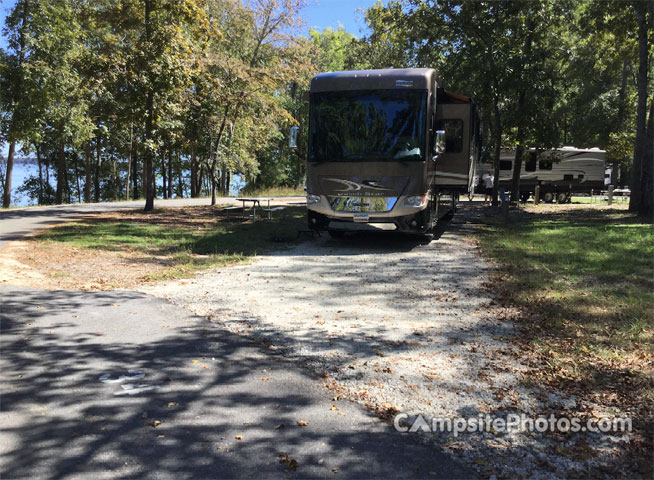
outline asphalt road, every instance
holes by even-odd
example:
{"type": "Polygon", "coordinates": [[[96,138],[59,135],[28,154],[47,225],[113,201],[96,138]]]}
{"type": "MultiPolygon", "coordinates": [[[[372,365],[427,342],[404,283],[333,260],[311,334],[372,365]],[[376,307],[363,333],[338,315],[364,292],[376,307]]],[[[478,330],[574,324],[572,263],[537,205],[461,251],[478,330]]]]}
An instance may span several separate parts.
{"type": "Polygon", "coordinates": [[[303,368],[255,343],[220,329],[215,323],[153,297],[129,291],[96,292],[46,291],[1,287],[0,292],[0,427],[0,478],[79,478],[83,477],[214,478],[469,478],[474,475],[432,447],[421,444],[416,434],[401,434],[354,403],[333,399],[320,378],[311,377],[303,368]],[[280,461],[281,451],[297,463],[297,471],[280,461]]]}

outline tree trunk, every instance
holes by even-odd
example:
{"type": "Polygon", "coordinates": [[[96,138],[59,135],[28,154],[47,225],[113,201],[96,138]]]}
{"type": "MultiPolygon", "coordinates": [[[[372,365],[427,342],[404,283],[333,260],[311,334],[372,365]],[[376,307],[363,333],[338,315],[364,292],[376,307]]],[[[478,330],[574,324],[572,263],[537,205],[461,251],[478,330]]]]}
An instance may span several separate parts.
{"type": "Polygon", "coordinates": [[[641,188],[642,198],[639,211],[640,215],[648,216],[651,222],[654,211],[654,102],[650,102],[649,117],[647,128],[648,135],[642,165],[642,175],[641,188]]]}
{"type": "Polygon", "coordinates": [[[167,180],[167,175],[166,156],[166,152],[164,151],[165,152],[161,152],[161,159],[162,181],[162,197],[165,199],[169,198],[168,197],[167,180]]]}
{"type": "Polygon", "coordinates": [[[178,195],[179,199],[184,197],[183,178],[183,169],[181,159],[181,153],[178,152],[177,158],[178,158],[179,173],[178,180],[178,195]]]}
{"type": "Polygon", "coordinates": [[[216,171],[215,160],[212,165],[210,173],[211,187],[211,205],[214,206],[216,205],[216,190],[218,186],[217,183],[215,176],[216,175],[216,171]]]}
{"type": "Polygon", "coordinates": [[[644,184],[650,173],[645,171],[649,166],[651,162],[645,158],[647,151],[647,118],[648,60],[648,2],[632,2],[635,10],[638,23],[639,65],[637,82],[638,92],[636,138],[631,183],[631,194],[629,210],[643,214],[648,214],[648,204],[651,204],[651,199],[644,199],[646,189],[644,184]]]}
{"type": "MultiPolygon", "coordinates": [[[[197,160],[194,147],[191,151],[190,164],[190,180],[191,184],[190,188],[191,192],[190,191],[191,198],[195,198],[197,195],[197,191],[196,187],[197,183],[197,160]]],[[[181,176],[181,170],[180,173],[181,176]]]]}
{"type": "Polygon", "coordinates": [[[500,162],[501,145],[502,137],[502,130],[501,117],[499,107],[499,100],[496,95],[494,99],[495,143],[493,159],[494,169],[494,177],[492,195],[492,206],[497,207],[498,205],[499,178],[500,174],[499,166],[500,162]]]}
{"type": "Polygon", "coordinates": [[[169,149],[168,152],[168,197],[171,200],[173,196],[173,154],[172,149],[169,149]]]}
{"type": "Polygon", "coordinates": [[[139,188],[138,181],[139,177],[138,172],[138,153],[135,151],[133,161],[132,180],[133,184],[132,193],[134,201],[139,199],[139,188]]]}
{"type": "Polygon", "coordinates": [[[42,163],[41,159],[40,148],[38,144],[34,144],[35,148],[39,173],[39,192],[38,203],[39,205],[43,204],[43,180],[42,163]]]}
{"type": "MultiPolygon", "coordinates": [[[[153,162],[153,158],[154,152],[149,144],[152,139],[154,111],[153,113],[154,97],[153,86],[149,84],[146,100],[146,121],[144,139],[144,143],[146,147],[144,162],[145,177],[144,182],[144,189],[147,185],[146,192],[146,199],[144,211],[152,211],[154,208],[155,188],[153,162]]],[[[145,19],[144,17],[146,42],[149,44],[151,37],[151,21],[150,17],[151,11],[151,0],[145,0],[145,19]]]]}
{"type": "MultiPolygon", "coordinates": [[[[514,162],[513,169],[511,193],[511,201],[518,201],[520,197],[519,193],[520,189],[520,176],[522,165],[523,154],[525,149],[523,144],[524,142],[524,127],[519,124],[517,132],[517,145],[514,162]]],[[[521,94],[521,99],[524,100],[524,98],[521,94]]]]}
{"type": "Polygon", "coordinates": [[[96,139],[96,156],[94,182],[94,200],[96,203],[100,202],[100,171],[102,163],[101,152],[101,139],[99,134],[96,139]]]}
{"type": "Polygon", "coordinates": [[[518,113],[517,117],[518,121],[517,139],[517,146],[513,169],[511,192],[511,200],[517,202],[520,197],[520,176],[522,165],[522,158],[524,150],[524,144],[525,130],[528,120],[523,111],[525,104],[528,77],[528,73],[531,67],[531,56],[533,33],[535,29],[535,24],[534,17],[530,16],[528,22],[528,30],[523,53],[524,63],[521,70],[521,85],[517,105],[518,113]]]}
{"type": "Polygon", "coordinates": [[[146,161],[144,156],[144,159],[142,165],[141,180],[141,184],[143,195],[143,196],[146,200],[148,196],[149,181],[148,183],[147,177],[148,178],[146,161]]]}
{"type": "Polygon", "coordinates": [[[65,150],[64,145],[62,142],[60,145],[57,166],[57,176],[56,199],[56,204],[62,204],[65,184],[65,150]]]}
{"type": "Polygon", "coordinates": [[[84,196],[84,203],[90,203],[91,199],[91,183],[92,179],[91,168],[91,145],[90,141],[86,143],[85,156],[85,173],[84,196]]]}
{"type": "Polygon", "coordinates": [[[130,179],[132,164],[132,160],[133,134],[132,125],[130,122],[130,140],[128,154],[128,159],[126,171],[126,176],[125,199],[129,201],[130,195],[130,179]]]}
{"type": "Polygon", "coordinates": [[[3,208],[9,208],[11,201],[12,174],[14,164],[15,146],[15,142],[10,142],[7,160],[5,176],[4,192],[3,199],[3,208]]]}
{"type": "Polygon", "coordinates": [[[46,155],[45,160],[45,181],[46,185],[50,185],[50,166],[48,157],[46,155]]]}

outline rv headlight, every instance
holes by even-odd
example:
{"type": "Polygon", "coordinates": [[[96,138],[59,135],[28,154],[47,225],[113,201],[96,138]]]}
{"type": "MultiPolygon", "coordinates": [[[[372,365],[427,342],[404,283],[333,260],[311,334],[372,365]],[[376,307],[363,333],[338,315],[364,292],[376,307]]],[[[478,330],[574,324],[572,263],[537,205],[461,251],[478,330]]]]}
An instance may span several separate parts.
{"type": "Polygon", "coordinates": [[[321,198],[319,195],[307,195],[306,197],[307,201],[307,205],[315,204],[320,202],[321,198]]]}
{"type": "Polygon", "coordinates": [[[420,196],[410,196],[405,199],[404,205],[406,206],[415,207],[419,207],[425,205],[425,202],[426,196],[424,195],[420,196]]]}

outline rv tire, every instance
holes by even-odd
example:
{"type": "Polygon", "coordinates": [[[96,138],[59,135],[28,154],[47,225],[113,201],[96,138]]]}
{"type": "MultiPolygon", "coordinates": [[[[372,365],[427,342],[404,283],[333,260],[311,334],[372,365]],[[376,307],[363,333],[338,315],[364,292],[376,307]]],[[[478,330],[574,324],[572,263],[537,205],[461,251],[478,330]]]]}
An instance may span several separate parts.
{"type": "Polygon", "coordinates": [[[558,192],[556,196],[556,200],[558,204],[562,204],[567,203],[568,197],[568,193],[564,192],[558,192]]]}
{"type": "Polygon", "coordinates": [[[547,203],[553,203],[555,197],[554,193],[550,192],[545,192],[542,197],[544,202],[547,203]]]}

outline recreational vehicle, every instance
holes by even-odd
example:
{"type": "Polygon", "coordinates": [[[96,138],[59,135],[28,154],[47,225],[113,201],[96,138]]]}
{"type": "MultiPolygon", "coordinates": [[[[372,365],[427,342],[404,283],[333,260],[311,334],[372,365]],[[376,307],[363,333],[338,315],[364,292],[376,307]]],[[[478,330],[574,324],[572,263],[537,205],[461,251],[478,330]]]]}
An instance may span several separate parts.
{"type": "Polygon", "coordinates": [[[307,171],[307,203],[309,228],[327,231],[338,237],[346,231],[371,228],[423,234],[430,232],[438,220],[454,209],[460,193],[465,193],[473,188],[478,149],[476,138],[478,125],[474,104],[469,98],[447,92],[439,86],[434,69],[389,69],[380,70],[321,73],[311,80],[307,171]]]}
{"type": "MultiPolygon", "coordinates": [[[[569,147],[564,147],[559,149],[537,152],[534,148],[527,151],[523,160],[520,175],[520,199],[525,202],[534,192],[536,186],[540,186],[540,196],[543,201],[550,203],[555,200],[559,203],[565,203],[569,201],[573,193],[590,193],[592,189],[596,191],[605,190],[612,181],[612,168],[607,168],[605,151],[596,148],[584,149],[569,147]]],[[[512,188],[513,167],[515,159],[515,151],[503,150],[500,156],[499,175],[499,186],[508,190],[512,188]]],[[[485,176],[493,173],[493,166],[489,163],[481,163],[479,170],[479,181],[481,182],[485,176]]]]}

